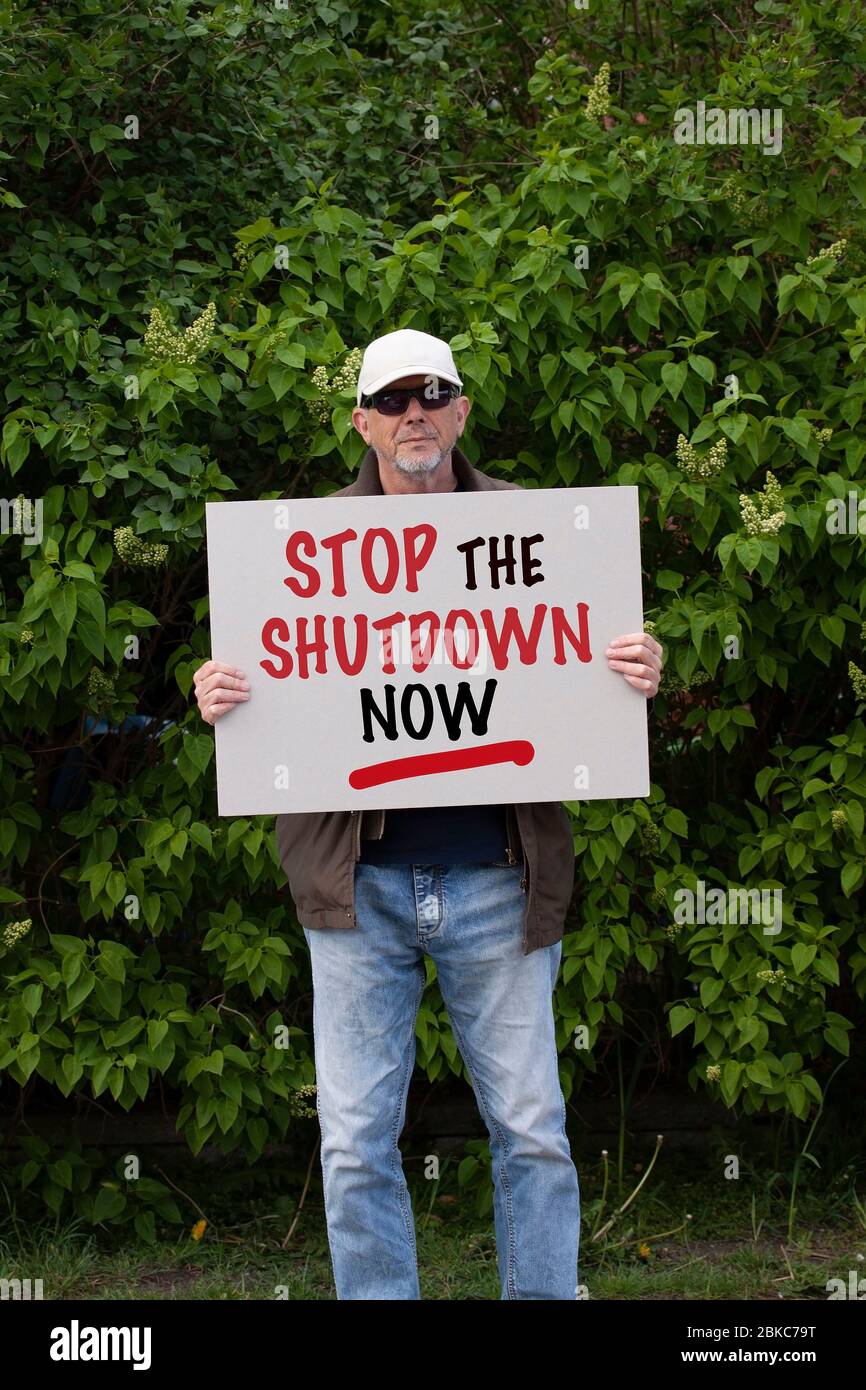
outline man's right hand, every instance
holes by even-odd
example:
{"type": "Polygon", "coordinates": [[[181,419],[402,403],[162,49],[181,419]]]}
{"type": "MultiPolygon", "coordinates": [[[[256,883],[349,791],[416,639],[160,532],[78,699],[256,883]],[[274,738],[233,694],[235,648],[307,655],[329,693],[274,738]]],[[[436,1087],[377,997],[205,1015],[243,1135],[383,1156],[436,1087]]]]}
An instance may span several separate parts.
{"type": "Polygon", "coordinates": [[[234,707],[236,703],[250,699],[250,687],[241,670],[209,659],[194,674],[196,697],[202,718],[209,724],[214,724],[216,720],[234,707]]]}

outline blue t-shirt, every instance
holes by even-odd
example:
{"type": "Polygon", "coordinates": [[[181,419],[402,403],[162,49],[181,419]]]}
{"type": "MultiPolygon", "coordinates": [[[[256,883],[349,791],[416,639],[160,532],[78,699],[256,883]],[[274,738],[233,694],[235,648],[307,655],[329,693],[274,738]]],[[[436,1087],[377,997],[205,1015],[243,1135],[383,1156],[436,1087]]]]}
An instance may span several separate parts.
{"type": "Polygon", "coordinates": [[[507,835],[504,804],[468,806],[386,809],[384,834],[381,839],[362,839],[360,862],[372,864],[433,864],[505,862],[507,855],[507,835]]]}
{"type": "MultiPolygon", "coordinates": [[[[507,856],[507,834],[505,805],[466,805],[453,807],[403,808],[386,810],[384,835],[380,840],[362,839],[360,862],[375,864],[414,864],[483,863],[504,861],[507,856]]],[[[459,482],[454,491],[465,490],[459,482]]]]}

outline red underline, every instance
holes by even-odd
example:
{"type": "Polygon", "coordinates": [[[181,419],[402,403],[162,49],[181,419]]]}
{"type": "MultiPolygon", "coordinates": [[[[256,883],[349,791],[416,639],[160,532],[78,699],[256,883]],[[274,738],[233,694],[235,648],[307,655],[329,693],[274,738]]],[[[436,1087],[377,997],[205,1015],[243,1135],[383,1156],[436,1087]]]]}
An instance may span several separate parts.
{"type": "Polygon", "coordinates": [[[513,762],[522,766],[531,762],[534,757],[534,747],[529,741],[516,739],[503,741],[494,744],[410,756],[360,767],[349,773],[348,782],[353,789],[360,790],[403,779],[506,762],[513,762]]]}

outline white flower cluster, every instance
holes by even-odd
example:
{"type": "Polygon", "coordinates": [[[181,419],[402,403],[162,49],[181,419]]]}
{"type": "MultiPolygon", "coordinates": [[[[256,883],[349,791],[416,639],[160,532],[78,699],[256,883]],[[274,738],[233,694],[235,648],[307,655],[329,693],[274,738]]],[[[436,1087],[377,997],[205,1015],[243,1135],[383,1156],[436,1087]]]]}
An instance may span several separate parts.
{"type": "Polygon", "coordinates": [[[97,705],[110,703],[114,700],[116,693],[114,683],[95,667],[90,672],[87,685],[88,694],[97,705]]]}
{"type": "Polygon", "coordinates": [[[660,837],[658,827],[652,822],[642,822],[639,828],[639,837],[641,844],[643,850],[649,854],[657,853],[660,847],[660,837]]]}
{"type": "Polygon", "coordinates": [[[610,101],[609,87],[610,69],[610,64],[604,61],[593,80],[587,100],[586,111],[587,118],[600,120],[609,113],[610,101]]]}
{"type": "Polygon", "coordinates": [[[12,947],[22,938],[27,935],[32,926],[32,919],[25,919],[23,920],[9,924],[4,930],[2,936],[2,945],[7,949],[12,947]]]}
{"type": "Polygon", "coordinates": [[[244,271],[255,254],[251,245],[236,238],[233,254],[238,266],[244,271]]]}
{"type": "Polygon", "coordinates": [[[160,306],[152,308],[144,338],[144,344],[152,359],[158,361],[173,361],[189,364],[197,360],[208,346],[213,333],[216,315],[215,302],[210,302],[202,313],[181,335],[172,328],[160,306]]]}
{"type": "Polygon", "coordinates": [[[848,669],[849,678],[855,693],[859,699],[866,699],[866,674],[854,662],[849,662],[848,669]]]}
{"type": "Polygon", "coordinates": [[[845,253],[848,244],[847,239],[843,238],[822,249],[816,254],[809,257],[805,263],[807,266],[811,265],[824,258],[829,257],[838,262],[845,253]]]}
{"type": "Polygon", "coordinates": [[[133,569],[154,569],[165,563],[168,555],[168,546],[164,544],[146,544],[134,535],[131,526],[114,528],[114,541],[117,554],[126,566],[133,569]]]}
{"type": "Polygon", "coordinates": [[[706,683],[711,680],[711,674],[700,668],[696,669],[687,682],[682,679],[671,665],[664,668],[659,688],[660,692],[666,695],[672,695],[684,692],[690,692],[692,688],[706,683]]]}
{"type": "Polygon", "coordinates": [[[746,194],[733,177],[729,176],[722,182],[719,192],[733,208],[735,212],[742,213],[745,209],[749,200],[746,194]]]}
{"type": "Polygon", "coordinates": [[[317,1111],[314,1097],[318,1087],[314,1084],[307,1084],[293,1089],[290,1093],[290,1113],[298,1117],[317,1118],[317,1111]]]}
{"type": "Polygon", "coordinates": [[[23,646],[31,645],[34,640],[34,634],[33,629],[28,626],[22,627],[18,635],[18,642],[23,646]]]}
{"type": "Polygon", "coordinates": [[[326,368],[321,365],[316,367],[312,373],[311,379],[320,392],[320,397],[307,402],[310,413],[321,423],[326,423],[330,420],[332,405],[327,397],[342,392],[355,392],[363,355],[360,349],[355,348],[350,352],[342,366],[329,382],[326,368]]]}
{"type": "Polygon", "coordinates": [[[709,1081],[717,1081],[721,1079],[721,1069],[719,1065],[715,1064],[711,1064],[706,1067],[706,1079],[709,1081]]]}
{"type": "Polygon", "coordinates": [[[816,441],[822,446],[828,443],[832,437],[833,433],[833,429],[830,427],[825,428],[814,431],[816,441]]]}
{"type": "Polygon", "coordinates": [[[721,195],[737,215],[743,217],[748,211],[749,225],[765,225],[771,212],[766,198],[763,194],[753,195],[740,184],[736,178],[729,176],[721,183],[719,191],[721,195]]]}
{"type": "Polygon", "coordinates": [[[846,812],[844,807],[836,807],[831,813],[831,823],[834,831],[843,831],[848,824],[846,812]]]}
{"type": "Polygon", "coordinates": [[[767,535],[776,535],[785,523],[786,515],[782,493],[777,480],[771,471],[767,471],[765,489],[757,495],[757,505],[745,494],[741,494],[739,499],[742,518],[748,534],[752,536],[767,535]]]}
{"type": "Polygon", "coordinates": [[[706,480],[716,475],[725,467],[727,460],[727,439],[723,437],[716,442],[703,457],[698,456],[694,448],[684,435],[678,434],[676,454],[681,467],[693,477],[706,480]]]}
{"type": "Polygon", "coordinates": [[[756,978],[767,983],[772,983],[783,982],[786,978],[786,971],[780,967],[776,969],[766,969],[757,972],[756,978]]]}

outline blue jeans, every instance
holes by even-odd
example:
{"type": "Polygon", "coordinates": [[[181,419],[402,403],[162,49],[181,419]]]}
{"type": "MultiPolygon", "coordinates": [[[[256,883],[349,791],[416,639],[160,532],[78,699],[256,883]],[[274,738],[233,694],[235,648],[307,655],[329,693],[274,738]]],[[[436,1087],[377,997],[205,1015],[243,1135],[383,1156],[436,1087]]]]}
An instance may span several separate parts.
{"type": "Polygon", "coordinates": [[[314,994],[313,1022],[324,1197],[331,1258],[338,1300],[415,1300],[420,1299],[413,1214],[398,1145],[415,1058],[415,1020],[426,982],[424,953],[431,955],[453,1032],[489,1133],[494,1187],[494,1222],[502,1299],[576,1299],[580,1208],[578,1178],[567,1139],[551,998],[561,958],[561,942],[523,954],[523,866],[476,864],[378,866],[359,862],[355,868],[356,928],[304,930],[311,954],[314,994]]]}

